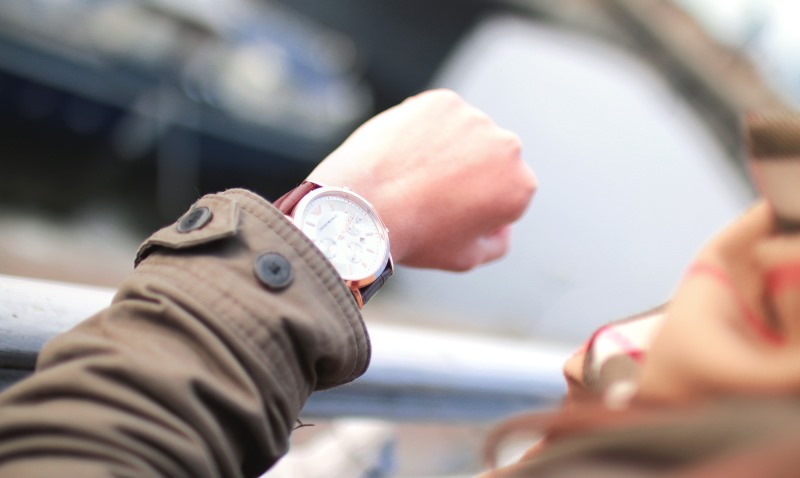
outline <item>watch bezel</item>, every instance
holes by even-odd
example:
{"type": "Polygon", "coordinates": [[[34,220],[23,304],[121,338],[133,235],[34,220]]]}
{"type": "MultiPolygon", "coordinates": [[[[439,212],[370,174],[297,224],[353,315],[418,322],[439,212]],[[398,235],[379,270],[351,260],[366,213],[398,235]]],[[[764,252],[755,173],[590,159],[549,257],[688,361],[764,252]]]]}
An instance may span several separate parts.
{"type": "MultiPolygon", "coordinates": [[[[295,226],[302,231],[303,218],[310,203],[321,196],[331,195],[334,196],[342,196],[351,201],[366,211],[373,216],[380,227],[380,231],[383,235],[385,247],[382,253],[382,257],[376,270],[366,276],[352,279],[346,279],[338,268],[337,271],[349,287],[359,289],[371,284],[376,281],[390,263],[390,246],[388,230],[372,204],[363,197],[349,189],[344,187],[322,186],[311,191],[301,198],[297,204],[292,214],[292,221],[295,226]]],[[[332,263],[335,269],[336,264],[332,263]]]]}

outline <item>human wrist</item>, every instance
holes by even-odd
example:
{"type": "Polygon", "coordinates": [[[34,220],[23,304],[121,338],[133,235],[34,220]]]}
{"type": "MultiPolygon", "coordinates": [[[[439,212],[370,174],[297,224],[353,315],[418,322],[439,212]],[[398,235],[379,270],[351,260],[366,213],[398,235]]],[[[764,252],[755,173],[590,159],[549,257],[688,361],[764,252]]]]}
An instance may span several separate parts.
{"type": "Polygon", "coordinates": [[[354,188],[353,190],[365,197],[372,205],[386,226],[388,231],[391,253],[395,263],[403,264],[408,255],[410,240],[410,230],[402,213],[403,206],[390,196],[388,197],[378,191],[365,191],[359,192],[354,188]]]}

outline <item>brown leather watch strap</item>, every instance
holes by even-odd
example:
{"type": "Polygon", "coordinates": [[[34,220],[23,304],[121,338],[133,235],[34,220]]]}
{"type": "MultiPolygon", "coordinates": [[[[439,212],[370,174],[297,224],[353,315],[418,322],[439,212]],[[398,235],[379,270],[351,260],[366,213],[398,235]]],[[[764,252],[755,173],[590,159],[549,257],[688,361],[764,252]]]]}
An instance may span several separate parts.
{"type": "Polygon", "coordinates": [[[299,201],[311,191],[320,187],[318,184],[308,181],[304,181],[298,186],[285,194],[271,204],[277,208],[286,215],[290,215],[299,201]]]}

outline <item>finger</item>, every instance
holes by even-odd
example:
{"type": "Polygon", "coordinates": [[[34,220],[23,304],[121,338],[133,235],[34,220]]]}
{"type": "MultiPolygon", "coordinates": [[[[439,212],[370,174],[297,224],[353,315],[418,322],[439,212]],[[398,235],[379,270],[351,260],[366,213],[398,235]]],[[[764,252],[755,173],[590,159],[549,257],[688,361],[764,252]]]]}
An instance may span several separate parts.
{"type": "Polygon", "coordinates": [[[766,237],[771,234],[774,228],[774,219],[770,208],[766,202],[761,200],[721,232],[711,243],[711,247],[716,249],[724,255],[734,254],[738,254],[743,250],[753,246],[755,242],[766,237]]]}
{"type": "Polygon", "coordinates": [[[769,238],[773,231],[774,221],[770,207],[765,201],[760,200],[713,239],[700,255],[699,262],[712,265],[722,271],[730,281],[730,288],[752,314],[754,324],[761,326],[768,330],[776,330],[780,328],[770,311],[768,301],[765,300],[764,289],[760,267],[754,256],[759,245],[769,238]]]}
{"type": "Polygon", "coordinates": [[[780,235],[763,241],[756,246],[754,253],[759,265],[761,266],[762,270],[767,271],[779,266],[784,263],[800,261],[800,235],[780,235]]]}
{"type": "Polygon", "coordinates": [[[416,264],[422,267],[432,267],[455,272],[465,272],[483,264],[496,260],[505,255],[510,248],[511,226],[505,226],[490,234],[479,237],[462,246],[450,249],[444,254],[437,254],[438,260],[423,264],[416,264]]]}
{"type": "Polygon", "coordinates": [[[506,255],[510,248],[511,238],[511,225],[505,225],[493,233],[479,238],[476,242],[479,260],[479,264],[483,264],[494,261],[506,255]]]}
{"type": "Polygon", "coordinates": [[[770,308],[774,318],[778,323],[784,337],[792,343],[799,343],[800,339],[800,262],[796,261],[782,264],[768,271],[766,284],[770,308]]]}
{"type": "Polygon", "coordinates": [[[511,220],[515,221],[522,217],[522,216],[530,205],[538,189],[539,185],[538,178],[533,170],[528,164],[523,161],[521,170],[518,176],[519,181],[518,192],[518,202],[516,206],[517,212],[516,216],[511,220]]]}
{"type": "Polygon", "coordinates": [[[800,238],[795,235],[783,235],[768,239],[757,246],[756,253],[756,259],[761,269],[764,273],[768,307],[772,317],[786,337],[791,340],[800,340],[800,238]]]}

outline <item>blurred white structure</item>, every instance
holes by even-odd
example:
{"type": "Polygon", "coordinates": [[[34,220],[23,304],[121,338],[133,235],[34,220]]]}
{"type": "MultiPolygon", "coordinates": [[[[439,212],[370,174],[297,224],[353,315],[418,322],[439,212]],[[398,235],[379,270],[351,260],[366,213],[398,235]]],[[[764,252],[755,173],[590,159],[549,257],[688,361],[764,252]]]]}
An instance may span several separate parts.
{"type": "MultiPolygon", "coordinates": [[[[566,391],[560,368],[570,351],[529,341],[486,338],[371,322],[369,328],[373,351],[369,370],[353,384],[314,394],[303,409],[303,418],[337,418],[353,416],[444,422],[456,420],[471,421],[491,420],[522,411],[554,406],[566,391]]],[[[0,389],[30,373],[39,350],[46,341],[107,306],[111,302],[114,290],[0,275],[0,389]]]]}
{"type": "Polygon", "coordinates": [[[512,252],[503,261],[464,275],[402,269],[391,284],[393,298],[423,310],[438,310],[458,323],[473,323],[503,331],[574,343],[584,340],[599,325],[666,301],[694,253],[711,235],[745,208],[754,198],[744,175],[683,99],[675,94],[659,75],[633,55],[581,35],[518,18],[498,17],[481,24],[445,65],[434,85],[452,88],[522,138],[525,157],[537,172],[541,187],[529,211],[514,231],[512,252]]]}
{"type": "Polygon", "coordinates": [[[298,447],[293,447],[290,453],[285,456],[272,468],[261,478],[337,478],[341,477],[360,478],[389,476],[392,469],[393,443],[395,439],[393,423],[379,420],[350,419],[334,421],[330,428],[314,435],[310,442],[298,447]]]}

